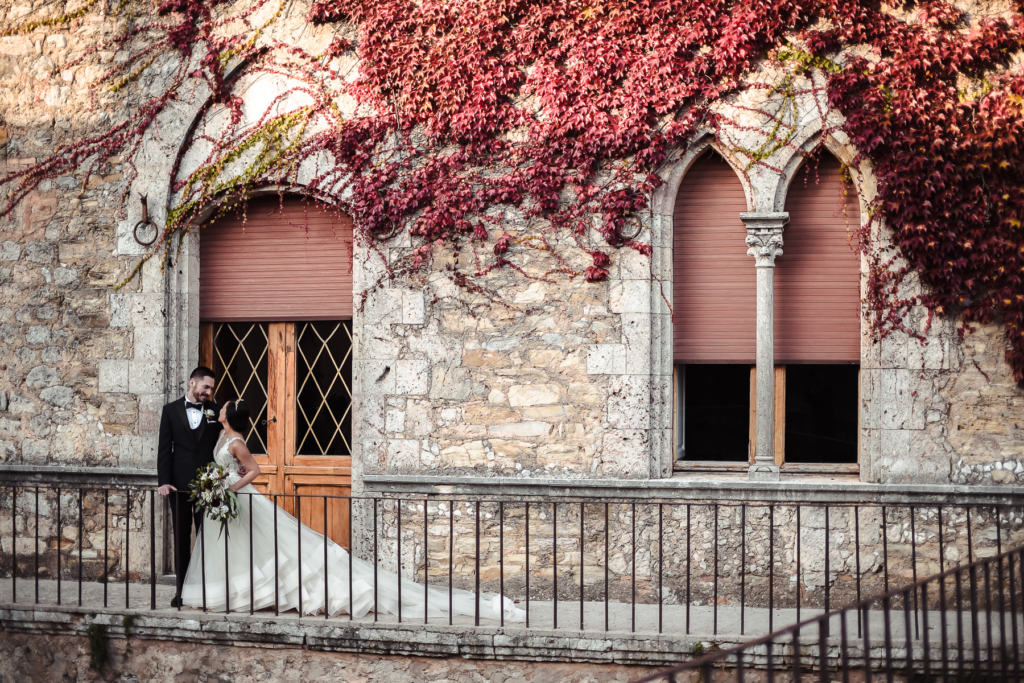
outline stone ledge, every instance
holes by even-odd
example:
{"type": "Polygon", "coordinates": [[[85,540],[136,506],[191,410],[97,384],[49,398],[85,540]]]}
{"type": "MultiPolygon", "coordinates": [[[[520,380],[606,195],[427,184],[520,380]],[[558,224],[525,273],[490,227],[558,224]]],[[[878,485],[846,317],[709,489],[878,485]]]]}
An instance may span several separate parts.
{"type": "Polygon", "coordinates": [[[59,485],[91,485],[104,487],[127,486],[157,486],[157,471],[153,469],[139,469],[107,467],[45,466],[27,465],[0,465],[0,483],[13,483],[59,485]]]}
{"type": "MultiPolygon", "coordinates": [[[[272,615],[214,614],[180,616],[173,610],[157,612],[105,609],[100,615],[77,607],[48,606],[44,609],[19,609],[17,604],[0,605],[0,633],[86,637],[91,624],[105,625],[108,638],[125,639],[124,615],[134,615],[130,638],[250,647],[291,648],[331,652],[500,660],[538,661],[665,666],[689,660],[693,646],[701,640],[698,636],[643,635],[609,633],[605,638],[573,630],[545,631],[535,629],[386,623],[353,623],[343,619],[276,617],[272,615]]],[[[714,642],[721,647],[730,647],[750,638],[719,634],[714,642]]]]}
{"type": "Polygon", "coordinates": [[[785,481],[767,484],[740,478],[693,478],[682,476],[652,480],[476,477],[398,475],[363,475],[364,490],[369,494],[392,494],[457,495],[489,497],[504,496],[521,496],[563,498],[610,498],[628,500],[659,500],[703,503],[711,500],[758,502],[841,504],[962,505],[1024,504],[1024,486],[892,485],[830,481],[826,479],[806,481],[785,481]]]}

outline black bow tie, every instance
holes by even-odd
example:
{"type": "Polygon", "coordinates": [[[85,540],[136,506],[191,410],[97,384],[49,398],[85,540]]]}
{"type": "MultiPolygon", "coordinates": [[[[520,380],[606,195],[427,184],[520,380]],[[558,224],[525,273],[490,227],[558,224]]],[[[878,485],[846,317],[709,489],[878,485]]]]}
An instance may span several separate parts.
{"type": "Polygon", "coordinates": [[[202,411],[202,403],[195,403],[191,402],[186,399],[185,402],[185,409],[194,408],[202,411]]]}

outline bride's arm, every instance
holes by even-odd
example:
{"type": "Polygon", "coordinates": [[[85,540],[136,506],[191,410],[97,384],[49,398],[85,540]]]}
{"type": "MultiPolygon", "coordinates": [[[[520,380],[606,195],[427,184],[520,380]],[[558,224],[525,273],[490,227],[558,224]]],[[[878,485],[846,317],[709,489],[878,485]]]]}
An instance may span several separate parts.
{"type": "Polygon", "coordinates": [[[260,468],[243,441],[239,439],[231,443],[229,450],[247,470],[243,477],[231,487],[236,492],[253,481],[260,473],[260,468]]]}

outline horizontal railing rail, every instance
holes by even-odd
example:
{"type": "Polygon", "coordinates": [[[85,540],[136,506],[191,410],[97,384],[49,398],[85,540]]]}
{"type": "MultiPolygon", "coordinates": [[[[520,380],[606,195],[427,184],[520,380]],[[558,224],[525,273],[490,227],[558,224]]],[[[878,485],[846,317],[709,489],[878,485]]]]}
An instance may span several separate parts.
{"type": "MultiPolygon", "coordinates": [[[[1022,677],[1021,633],[1024,628],[1024,544],[1008,551],[949,569],[901,588],[795,624],[728,649],[722,649],[638,680],[637,683],[675,683],[683,680],[714,681],[734,680],[743,683],[750,668],[765,669],[769,683],[780,677],[795,683],[806,677],[826,683],[838,675],[844,683],[854,680],[870,683],[874,674],[883,674],[890,683],[899,675],[901,680],[1020,681],[1022,677]],[[854,636],[849,620],[856,622],[859,635],[854,636]],[[881,614],[871,608],[880,603],[881,614]]],[[[766,677],[759,672],[758,682],[766,677]]]]}
{"type": "MultiPolygon", "coordinates": [[[[973,562],[1024,541],[1024,505],[932,506],[710,501],[706,503],[663,501],[552,499],[520,500],[276,494],[268,498],[307,524],[326,531],[337,543],[352,550],[348,558],[350,580],[352,555],[409,579],[438,590],[469,589],[479,596],[472,625],[481,625],[480,596],[485,592],[513,600],[525,613],[524,627],[710,636],[763,634],[845,604],[860,604],[873,595],[902,599],[901,589],[950,566],[973,562]]],[[[0,602],[105,606],[123,601],[125,608],[167,609],[163,544],[165,502],[152,488],[6,486],[0,493],[0,602]]],[[[219,538],[228,562],[251,563],[252,547],[239,558],[227,551],[227,537],[219,538]]],[[[324,592],[331,572],[347,568],[330,566],[323,542],[324,592]]],[[[224,611],[257,611],[254,605],[231,605],[229,598],[224,611]]],[[[283,511],[272,532],[276,548],[281,525],[290,518],[283,511]]],[[[192,558],[205,570],[205,543],[192,558]]],[[[866,602],[875,610],[886,609],[877,597],[866,602]]],[[[399,599],[396,620],[407,622],[399,599]]],[[[187,493],[177,493],[180,502],[187,505],[187,493]]],[[[375,608],[367,618],[383,617],[375,608]]],[[[446,622],[456,623],[449,608],[446,622]]],[[[503,610],[497,625],[506,626],[503,610]]],[[[424,621],[438,620],[424,611],[424,621]]]]}

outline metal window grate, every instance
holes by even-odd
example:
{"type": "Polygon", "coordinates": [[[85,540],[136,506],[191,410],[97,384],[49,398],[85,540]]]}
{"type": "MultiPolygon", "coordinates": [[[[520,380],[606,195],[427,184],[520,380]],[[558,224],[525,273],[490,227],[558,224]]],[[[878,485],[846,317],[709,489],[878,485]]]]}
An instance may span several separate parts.
{"type": "Polygon", "coordinates": [[[215,396],[219,404],[242,397],[249,405],[252,421],[250,432],[245,435],[248,448],[254,454],[267,454],[267,427],[264,421],[267,417],[268,394],[267,389],[269,340],[267,323],[221,323],[216,326],[214,333],[214,370],[218,380],[215,396]]]}
{"type": "Polygon", "coordinates": [[[298,323],[296,335],[297,359],[297,389],[296,393],[297,413],[297,455],[329,455],[346,456],[351,454],[352,366],[352,329],[350,320],[340,321],[298,323]]]}

